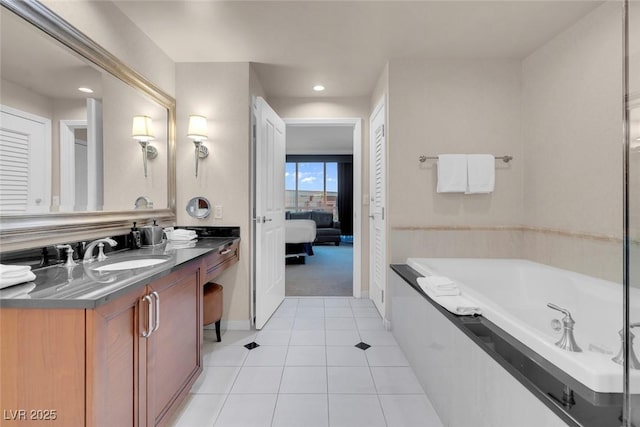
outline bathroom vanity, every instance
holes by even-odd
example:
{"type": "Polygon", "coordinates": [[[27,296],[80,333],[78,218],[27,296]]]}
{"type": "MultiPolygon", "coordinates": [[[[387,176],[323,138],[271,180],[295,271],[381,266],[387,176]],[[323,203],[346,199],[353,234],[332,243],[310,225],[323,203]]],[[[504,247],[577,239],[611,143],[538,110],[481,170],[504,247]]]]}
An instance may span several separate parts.
{"type": "Polygon", "coordinates": [[[168,250],[158,255],[151,249],[116,254],[101,263],[82,264],[69,268],[56,266],[37,271],[36,289],[29,294],[30,298],[0,300],[0,322],[2,425],[100,426],[165,426],[202,370],[202,286],[239,261],[239,237],[201,239],[194,248],[168,250]],[[163,264],[101,273],[99,267],[135,257],[142,257],[167,256],[163,264]]]}

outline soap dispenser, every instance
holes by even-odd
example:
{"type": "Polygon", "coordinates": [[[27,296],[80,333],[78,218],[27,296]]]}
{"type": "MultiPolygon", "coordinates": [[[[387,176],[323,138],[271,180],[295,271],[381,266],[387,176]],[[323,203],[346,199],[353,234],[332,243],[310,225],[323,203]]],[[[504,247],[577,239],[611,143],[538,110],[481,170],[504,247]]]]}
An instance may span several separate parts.
{"type": "Polygon", "coordinates": [[[131,249],[137,249],[141,248],[142,244],[141,238],[141,234],[139,230],[136,226],[136,222],[134,222],[130,233],[131,241],[131,249]]]}

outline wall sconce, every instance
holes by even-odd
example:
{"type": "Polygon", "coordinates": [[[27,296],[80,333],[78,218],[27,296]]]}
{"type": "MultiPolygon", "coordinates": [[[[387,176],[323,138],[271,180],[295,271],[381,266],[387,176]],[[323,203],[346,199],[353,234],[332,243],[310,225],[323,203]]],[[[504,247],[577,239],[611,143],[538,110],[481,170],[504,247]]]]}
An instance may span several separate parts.
{"type": "Polygon", "coordinates": [[[152,121],[151,117],[145,116],[133,116],[132,134],[132,138],[138,141],[142,148],[143,161],[144,165],[144,176],[147,177],[147,159],[154,159],[157,157],[158,153],[157,149],[148,143],[154,139],[152,127],[152,121]]]}
{"type": "Polygon", "coordinates": [[[199,159],[203,159],[207,157],[209,153],[208,147],[202,145],[203,142],[207,140],[208,136],[207,125],[207,117],[196,115],[189,116],[188,132],[187,136],[192,139],[195,145],[195,176],[198,177],[198,169],[199,159]]]}

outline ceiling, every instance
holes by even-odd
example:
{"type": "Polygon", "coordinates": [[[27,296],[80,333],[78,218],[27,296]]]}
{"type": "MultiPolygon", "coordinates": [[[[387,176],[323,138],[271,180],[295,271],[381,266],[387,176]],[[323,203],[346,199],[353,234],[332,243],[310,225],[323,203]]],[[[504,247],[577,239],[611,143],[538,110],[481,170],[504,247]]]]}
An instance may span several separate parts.
{"type": "Polygon", "coordinates": [[[424,1],[198,1],[137,0],[133,1],[115,1],[116,5],[175,62],[255,62],[259,78],[269,97],[308,97],[312,96],[353,97],[370,95],[385,63],[391,58],[522,59],[603,2],[598,1],[424,1]],[[326,91],[319,94],[310,90],[315,83],[326,85],[326,91]]]}
{"type": "Polygon", "coordinates": [[[354,127],[351,125],[337,125],[333,126],[327,125],[318,126],[310,125],[287,125],[286,130],[286,154],[353,154],[353,137],[354,127]]]}

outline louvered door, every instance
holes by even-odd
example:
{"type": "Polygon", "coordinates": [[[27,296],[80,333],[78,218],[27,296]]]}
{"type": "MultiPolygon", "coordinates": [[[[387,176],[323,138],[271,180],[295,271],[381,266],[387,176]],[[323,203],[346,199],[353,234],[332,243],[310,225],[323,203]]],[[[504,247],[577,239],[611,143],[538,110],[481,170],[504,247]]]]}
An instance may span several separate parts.
{"type": "Polygon", "coordinates": [[[50,120],[0,105],[0,211],[4,214],[48,212],[51,204],[50,196],[51,190],[51,167],[50,163],[51,141],[51,125],[50,120]]]}
{"type": "Polygon", "coordinates": [[[375,109],[370,119],[370,190],[371,194],[370,205],[370,267],[369,294],[383,318],[385,317],[386,264],[386,144],[385,103],[383,99],[375,109]]]}

